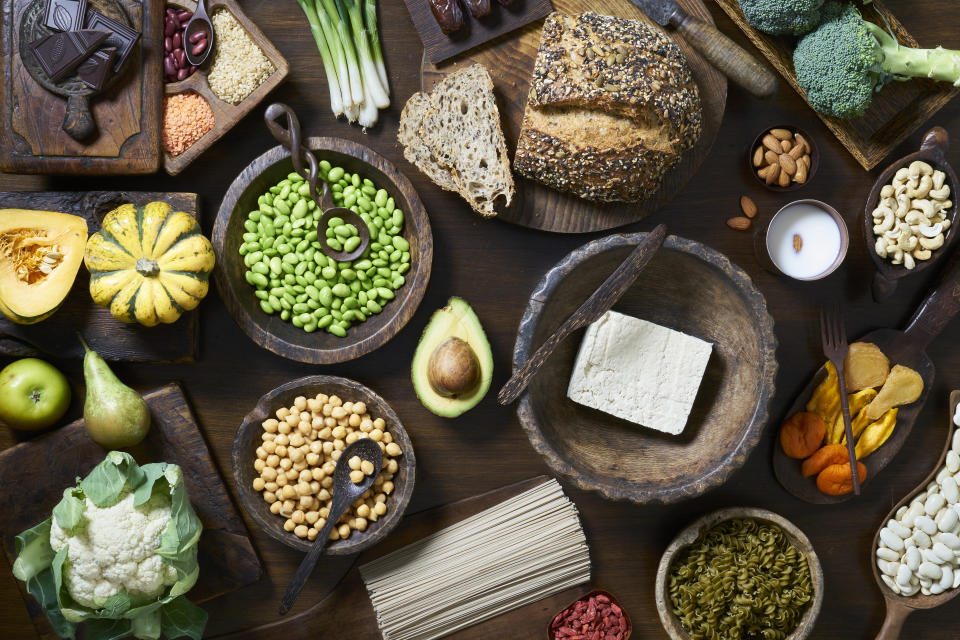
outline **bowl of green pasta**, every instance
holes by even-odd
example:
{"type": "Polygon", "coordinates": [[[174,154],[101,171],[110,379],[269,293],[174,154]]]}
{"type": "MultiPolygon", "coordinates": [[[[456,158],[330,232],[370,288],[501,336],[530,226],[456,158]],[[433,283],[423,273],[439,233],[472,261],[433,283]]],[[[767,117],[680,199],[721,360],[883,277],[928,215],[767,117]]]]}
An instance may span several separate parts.
{"type": "Polygon", "coordinates": [[[821,565],[810,541],[801,530],[783,517],[764,509],[735,507],[716,511],[697,520],[678,534],[662,556],[657,572],[655,598],[662,625],[673,640],[696,640],[719,637],[801,640],[810,636],[822,605],[824,580],[821,565]]]}

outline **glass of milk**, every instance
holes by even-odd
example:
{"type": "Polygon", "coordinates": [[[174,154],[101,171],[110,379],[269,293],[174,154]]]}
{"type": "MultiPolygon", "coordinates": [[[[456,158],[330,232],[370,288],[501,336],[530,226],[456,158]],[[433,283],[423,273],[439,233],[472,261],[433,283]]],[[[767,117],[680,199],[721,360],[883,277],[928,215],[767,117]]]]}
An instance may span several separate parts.
{"type": "Polygon", "coordinates": [[[849,235],[847,226],[837,211],[821,201],[806,199],[787,204],[774,215],[768,226],[765,239],[766,250],[775,267],[783,274],[796,280],[807,281],[818,280],[827,276],[837,269],[845,258],[849,243],[849,235]]]}

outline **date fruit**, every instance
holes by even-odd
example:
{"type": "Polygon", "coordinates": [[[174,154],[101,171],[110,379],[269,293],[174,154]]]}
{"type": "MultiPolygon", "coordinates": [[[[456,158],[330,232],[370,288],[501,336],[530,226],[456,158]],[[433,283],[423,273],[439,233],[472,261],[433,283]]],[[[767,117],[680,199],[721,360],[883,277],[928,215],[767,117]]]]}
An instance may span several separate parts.
{"type": "Polygon", "coordinates": [[[462,0],[467,7],[473,17],[480,18],[489,15],[490,11],[491,11],[490,0],[462,0]]]}
{"type": "Polygon", "coordinates": [[[442,31],[446,34],[451,34],[462,28],[464,19],[463,13],[458,0],[430,0],[430,5],[434,16],[442,31]]]}

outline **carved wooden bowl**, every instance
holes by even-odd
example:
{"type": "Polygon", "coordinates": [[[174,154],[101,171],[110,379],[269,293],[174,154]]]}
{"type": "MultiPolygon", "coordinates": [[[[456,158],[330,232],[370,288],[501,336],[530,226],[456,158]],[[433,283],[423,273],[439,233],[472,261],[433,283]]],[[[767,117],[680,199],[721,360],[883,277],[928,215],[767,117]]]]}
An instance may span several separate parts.
{"type": "Polygon", "coordinates": [[[272,148],[257,158],[241,172],[226,192],[216,219],[212,238],[217,260],[215,276],[219,293],[232,317],[256,344],[284,357],[313,364],[325,364],[349,361],[379,348],[400,331],[414,314],[424,294],[430,276],[433,250],[432,232],[427,214],[411,183],[390,161],[365,146],[344,139],[311,137],[305,141],[317,158],[373,181],[378,187],[386,190],[405,214],[403,236],[410,244],[411,268],[406,275],[406,283],[395,292],[395,298],[384,305],[382,312],[349,329],[346,337],[340,338],[322,330],[307,333],[274,315],[263,313],[252,287],[244,279],[245,266],[238,250],[243,241],[244,226],[248,213],[258,208],[257,198],[294,171],[289,153],[281,146],[272,148]]]}
{"type": "MultiPolygon", "coordinates": [[[[567,398],[567,386],[584,331],[563,342],[545,363],[521,399],[517,414],[532,444],[554,471],[568,478],[582,489],[597,491],[609,499],[648,503],[670,503],[691,498],[723,483],[743,463],[757,443],[766,422],[777,369],[773,323],[764,299],[745,272],[714,250],[692,241],[670,235],[641,275],[613,309],[710,341],[715,346],[685,430],[679,435],[667,435],[574,403],[567,398]]],[[[514,353],[515,371],[608,276],[646,234],[613,235],[588,243],[569,255],[545,275],[535,289],[521,323],[514,353]]]]}
{"type": "Polygon", "coordinates": [[[689,636],[672,610],[668,589],[668,578],[670,567],[679,552],[693,543],[701,533],[727,520],[739,518],[749,518],[778,526],[785,533],[788,540],[807,559],[814,597],[794,631],[785,640],[803,640],[811,634],[822,606],[824,593],[824,578],[822,568],[812,545],[804,533],[790,521],[775,513],[760,508],[733,507],[716,511],[697,520],[678,534],[670,544],[661,558],[656,577],[655,600],[659,615],[665,630],[672,640],[689,640],[689,636]]]}
{"type": "Polygon", "coordinates": [[[348,539],[329,542],[323,553],[331,555],[347,555],[359,553],[370,548],[385,538],[399,524],[414,489],[416,461],[412,444],[398,417],[384,399],[362,384],[345,378],[317,374],[290,381],[263,395],[254,408],[243,420],[237,431],[232,452],[232,462],[236,491],[244,510],[261,530],[275,540],[285,545],[306,552],[314,543],[282,528],[286,518],[271,513],[261,493],[252,488],[253,479],[259,476],[253,466],[256,459],[256,450],[262,442],[262,421],[275,416],[275,412],[282,407],[291,407],[296,396],[314,397],[318,394],[337,395],[346,402],[364,401],[372,418],[383,418],[393,439],[403,449],[403,454],[397,459],[399,468],[393,479],[395,489],[387,498],[387,513],[362,532],[353,531],[348,539]]]}

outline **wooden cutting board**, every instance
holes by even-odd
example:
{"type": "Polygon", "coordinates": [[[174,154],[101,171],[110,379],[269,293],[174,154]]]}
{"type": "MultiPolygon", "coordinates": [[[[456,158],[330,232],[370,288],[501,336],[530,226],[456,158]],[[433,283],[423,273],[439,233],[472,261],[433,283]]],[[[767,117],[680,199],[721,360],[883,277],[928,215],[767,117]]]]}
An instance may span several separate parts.
{"type": "MultiPolygon", "coordinates": [[[[34,4],[45,0],[6,0],[0,8],[0,103],[0,170],[8,172],[53,174],[142,174],[155,172],[160,167],[160,113],[163,90],[161,74],[161,48],[157,47],[164,8],[163,0],[116,0],[135,28],[143,34],[121,71],[122,77],[100,94],[89,96],[90,111],[100,133],[92,140],[81,143],[72,139],[62,128],[68,100],[44,89],[28,72],[21,57],[20,29],[24,14],[34,4]]],[[[88,0],[88,6],[103,10],[109,0],[88,0]]]]}
{"type": "MultiPolygon", "coordinates": [[[[61,307],[48,319],[32,325],[18,325],[0,315],[0,354],[17,357],[36,356],[82,358],[84,351],[75,334],[80,331],[91,348],[109,361],[154,362],[192,362],[197,358],[199,337],[199,315],[196,310],[184,314],[177,322],[149,327],[124,323],[115,319],[107,308],[95,304],[89,295],[89,277],[86,268],[81,266],[72,289],[61,307]]],[[[0,209],[19,208],[61,212],[85,217],[90,235],[99,230],[102,218],[111,210],[127,201],[142,206],[152,201],[165,201],[176,211],[183,211],[199,219],[199,200],[195,193],[178,193],[90,191],[86,192],[0,192],[0,209]]]]}
{"type": "MultiPolygon", "coordinates": [[[[947,83],[923,79],[914,79],[908,82],[892,82],[875,95],[870,107],[862,117],[846,120],[818,113],[817,115],[862,166],[868,171],[878,165],[893,150],[956,95],[960,90],[947,83]]],[[[796,91],[804,98],[805,93],[798,84],[794,73],[792,59],[796,38],[773,36],[758,31],[747,22],[736,0],[715,0],[796,91]]],[[[869,7],[860,7],[865,18],[883,26],[887,23],[901,44],[913,47],[919,46],[917,40],[911,36],[881,0],[874,0],[869,7]]],[[[924,47],[936,46],[937,43],[923,43],[924,47]]],[[[905,7],[912,3],[900,3],[905,7]]]]}
{"type": "MultiPolygon", "coordinates": [[[[360,556],[346,577],[329,596],[300,614],[239,632],[215,636],[219,640],[258,640],[269,637],[279,637],[285,640],[316,640],[318,631],[333,629],[349,629],[351,639],[370,640],[381,638],[373,608],[359,574],[359,566],[454,524],[549,480],[548,476],[539,476],[482,494],[405,517],[396,530],[381,544],[360,556]]],[[[587,586],[573,588],[467,628],[446,637],[461,640],[494,640],[543,638],[548,624],[557,613],[576,598],[590,590],[587,586]]]]}
{"type": "MultiPolygon", "coordinates": [[[[246,528],[233,503],[180,386],[174,383],[147,393],[144,397],[151,410],[153,423],[146,441],[129,450],[140,464],[163,461],[177,464],[181,467],[191,502],[204,527],[199,544],[200,577],[188,596],[195,602],[202,602],[251,584],[261,577],[262,567],[246,528]]],[[[0,452],[0,486],[19,488],[0,495],[0,536],[5,554],[11,565],[15,559],[15,535],[49,517],[52,510],[62,497],[62,489],[75,484],[75,477],[82,477],[103,460],[106,452],[89,438],[81,419],[58,430],[0,452]]],[[[41,640],[53,640],[57,638],[38,604],[26,591],[23,582],[16,581],[41,640]]]]}
{"type": "MultiPolygon", "coordinates": [[[[684,154],[679,164],[668,173],[661,189],[643,202],[614,204],[593,203],[555,190],[515,174],[516,192],[512,206],[498,214],[498,218],[526,227],[561,233],[581,233],[605,230],[636,222],[653,213],[675,197],[699,169],[709,153],[720,127],[725,107],[727,92],[727,79],[671,29],[666,29],[685,55],[700,92],[703,116],[703,130],[698,143],[684,154]]],[[[435,65],[424,55],[421,68],[422,90],[429,91],[448,73],[475,63],[483,64],[492,77],[511,163],[514,157],[538,49],[543,21],[539,20],[517,31],[492,41],[457,58],[451,64],[435,65]]],[[[554,9],[571,15],[592,11],[602,14],[641,20],[658,28],[640,9],[624,0],[552,0],[554,9]]],[[[712,17],[701,0],[678,0],[678,4],[691,15],[713,24],[712,17]]]]}

